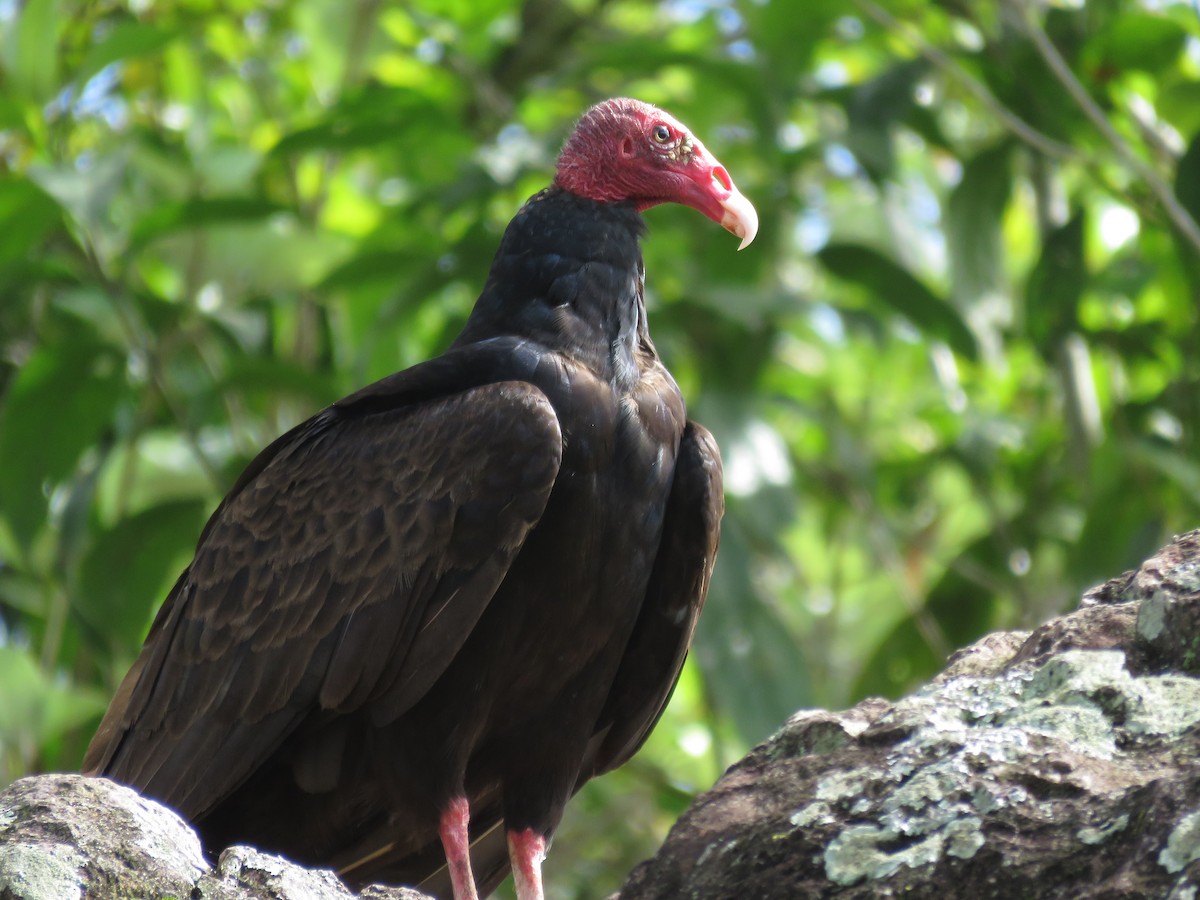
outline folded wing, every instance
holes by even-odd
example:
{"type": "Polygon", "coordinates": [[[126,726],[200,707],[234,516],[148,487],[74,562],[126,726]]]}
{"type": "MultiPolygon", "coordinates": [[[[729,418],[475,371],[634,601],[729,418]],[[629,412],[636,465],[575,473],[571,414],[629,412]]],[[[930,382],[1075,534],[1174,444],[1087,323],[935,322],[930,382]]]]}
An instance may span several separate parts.
{"type": "MultiPolygon", "coordinates": [[[[307,720],[377,706],[398,717],[422,696],[462,646],[544,508],[562,461],[562,435],[551,405],[537,388],[524,382],[500,381],[439,396],[390,403],[381,396],[360,407],[330,408],[282,437],[261,454],[208,522],[192,564],[177,582],[86,754],[83,770],[135,785],[192,819],[202,816],[232,792],[293,732],[307,720]]],[[[337,775],[309,770],[302,777],[318,787],[337,775]]]]}

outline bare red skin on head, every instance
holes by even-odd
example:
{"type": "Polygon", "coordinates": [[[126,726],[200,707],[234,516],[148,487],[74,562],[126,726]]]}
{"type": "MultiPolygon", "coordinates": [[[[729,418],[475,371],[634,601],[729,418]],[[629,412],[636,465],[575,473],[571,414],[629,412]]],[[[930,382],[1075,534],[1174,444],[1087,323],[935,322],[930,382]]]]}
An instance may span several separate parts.
{"type": "Polygon", "coordinates": [[[757,216],[749,202],[737,191],[727,171],[692,133],[674,117],[650,104],[627,98],[617,98],[598,104],[585,113],[560,152],[554,184],[579,196],[602,202],[630,202],[640,211],[661,203],[674,202],[692,207],[742,238],[744,247],[757,232],[757,216]]]}
{"type": "Polygon", "coordinates": [[[652,126],[661,122],[679,134],[691,135],[683,126],[663,111],[643,102],[626,98],[617,98],[594,106],[582,117],[561,151],[554,183],[574,194],[603,202],[633,201],[639,210],[669,200],[670,184],[664,181],[661,173],[672,160],[655,153],[650,144],[649,132],[652,126]]]}

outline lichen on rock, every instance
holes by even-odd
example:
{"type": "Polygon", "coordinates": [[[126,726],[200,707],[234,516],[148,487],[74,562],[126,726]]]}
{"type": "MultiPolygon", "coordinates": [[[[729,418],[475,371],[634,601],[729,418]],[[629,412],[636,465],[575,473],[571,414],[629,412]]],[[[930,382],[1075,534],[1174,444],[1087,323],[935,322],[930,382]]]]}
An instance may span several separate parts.
{"type": "Polygon", "coordinates": [[[873,698],[846,712],[804,711],[732,769],[677,822],[660,853],[634,871],[622,890],[621,898],[828,897],[1125,898],[1193,896],[1200,871],[1200,682],[1196,676],[1200,617],[1200,531],[1183,535],[1138,569],[1086,593],[1079,609],[1031,631],[992,634],[953,656],[944,672],[924,688],[892,704],[873,698]]]}

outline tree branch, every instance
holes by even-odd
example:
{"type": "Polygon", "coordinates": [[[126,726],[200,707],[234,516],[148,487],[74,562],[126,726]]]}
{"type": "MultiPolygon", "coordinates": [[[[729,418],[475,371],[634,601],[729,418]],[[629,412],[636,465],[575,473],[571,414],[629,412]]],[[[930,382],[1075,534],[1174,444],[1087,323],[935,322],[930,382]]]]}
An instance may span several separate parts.
{"type": "Polygon", "coordinates": [[[1102,110],[1077,78],[1046,33],[1034,18],[1028,4],[1022,0],[1010,0],[1010,7],[1016,14],[1016,20],[1054,76],[1113,148],[1119,158],[1145,182],[1166,212],[1172,223],[1196,251],[1200,253],[1200,227],[1175,196],[1173,190],[1151,165],[1137,155],[1128,142],[1118,133],[1102,110]]]}
{"type": "Polygon", "coordinates": [[[1077,158],[1081,155],[1077,149],[1053,139],[1039,131],[1010,110],[981,82],[945,53],[925,39],[915,28],[899,20],[871,0],[854,0],[855,5],[867,16],[886,29],[906,41],[924,58],[955,80],[988,109],[1006,127],[1021,140],[1042,153],[1052,157],[1063,159],[1077,158]]]}

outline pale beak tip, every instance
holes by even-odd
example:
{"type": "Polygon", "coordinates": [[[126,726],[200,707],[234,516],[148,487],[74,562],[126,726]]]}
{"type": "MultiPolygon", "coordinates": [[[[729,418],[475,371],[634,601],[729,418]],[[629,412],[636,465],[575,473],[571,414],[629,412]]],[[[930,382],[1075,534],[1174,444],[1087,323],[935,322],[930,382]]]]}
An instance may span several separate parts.
{"type": "Polygon", "coordinates": [[[758,217],[755,208],[741,193],[734,189],[727,198],[721,201],[721,205],[725,210],[725,214],[721,222],[722,226],[738,237],[742,239],[737,249],[741,250],[748,246],[755,238],[758,230],[758,217]]]}

